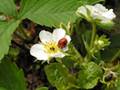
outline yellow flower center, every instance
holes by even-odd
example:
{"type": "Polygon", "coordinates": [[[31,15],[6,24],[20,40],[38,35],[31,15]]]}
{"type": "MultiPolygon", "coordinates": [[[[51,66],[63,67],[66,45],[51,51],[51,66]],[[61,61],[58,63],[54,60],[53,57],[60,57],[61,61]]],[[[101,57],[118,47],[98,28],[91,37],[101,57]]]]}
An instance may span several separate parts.
{"type": "Polygon", "coordinates": [[[52,54],[54,54],[60,51],[60,50],[56,42],[52,41],[50,42],[48,42],[45,44],[44,45],[45,48],[47,53],[52,54]]]}

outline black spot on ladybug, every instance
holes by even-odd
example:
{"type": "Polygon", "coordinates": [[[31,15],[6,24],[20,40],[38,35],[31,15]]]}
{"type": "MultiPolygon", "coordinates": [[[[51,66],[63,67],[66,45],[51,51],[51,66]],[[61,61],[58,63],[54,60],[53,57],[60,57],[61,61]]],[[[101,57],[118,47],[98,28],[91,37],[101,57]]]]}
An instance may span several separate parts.
{"type": "Polygon", "coordinates": [[[60,48],[64,48],[67,44],[67,39],[65,38],[63,38],[59,40],[58,43],[58,47],[60,48]]]}

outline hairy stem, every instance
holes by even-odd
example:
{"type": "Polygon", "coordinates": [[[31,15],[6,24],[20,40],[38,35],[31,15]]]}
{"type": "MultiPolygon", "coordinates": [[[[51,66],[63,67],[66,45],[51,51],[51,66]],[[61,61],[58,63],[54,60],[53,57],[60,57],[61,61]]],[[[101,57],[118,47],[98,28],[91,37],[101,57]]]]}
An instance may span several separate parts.
{"type": "Polygon", "coordinates": [[[80,61],[81,63],[84,59],[82,56],[77,50],[74,46],[75,45],[71,45],[73,50],[77,57],[75,57],[80,59],[80,61]]]}
{"type": "Polygon", "coordinates": [[[116,54],[112,57],[111,61],[113,62],[120,54],[120,49],[119,49],[116,54]]]}
{"type": "Polygon", "coordinates": [[[93,22],[92,25],[92,34],[90,44],[90,49],[93,47],[94,41],[96,34],[96,26],[93,22]]]}

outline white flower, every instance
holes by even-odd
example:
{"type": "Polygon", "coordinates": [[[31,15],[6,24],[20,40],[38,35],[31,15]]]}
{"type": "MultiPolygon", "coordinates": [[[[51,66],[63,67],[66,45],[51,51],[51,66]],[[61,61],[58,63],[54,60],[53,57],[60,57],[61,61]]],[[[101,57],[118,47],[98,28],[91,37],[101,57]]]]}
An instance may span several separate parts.
{"type": "Polygon", "coordinates": [[[102,4],[97,4],[93,6],[89,5],[87,5],[79,7],[76,13],[80,16],[88,20],[89,21],[95,20],[99,20],[101,24],[102,23],[108,23],[112,21],[116,16],[113,11],[113,9],[107,10],[109,9],[105,8],[102,4]]]}
{"type": "Polygon", "coordinates": [[[93,11],[93,6],[87,5],[83,6],[82,6],[77,9],[76,14],[83,18],[88,19],[86,20],[91,21],[91,18],[90,18],[93,11]]]}
{"type": "Polygon", "coordinates": [[[97,19],[101,21],[101,23],[107,23],[113,20],[116,16],[113,11],[113,9],[107,10],[109,9],[106,9],[103,5],[99,4],[95,4],[97,5],[94,5],[94,12],[92,17],[95,19],[97,19]]]}
{"type": "Polygon", "coordinates": [[[51,58],[55,57],[59,57],[61,58],[65,56],[65,53],[63,53],[67,50],[68,50],[67,46],[71,40],[70,36],[68,35],[66,35],[66,33],[64,29],[60,28],[58,29],[56,29],[52,32],[54,33],[51,33],[47,31],[43,30],[39,33],[39,37],[41,41],[41,42],[32,46],[30,50],[30,54],[35,57],[39,60],[49,60],[51,58]]]}

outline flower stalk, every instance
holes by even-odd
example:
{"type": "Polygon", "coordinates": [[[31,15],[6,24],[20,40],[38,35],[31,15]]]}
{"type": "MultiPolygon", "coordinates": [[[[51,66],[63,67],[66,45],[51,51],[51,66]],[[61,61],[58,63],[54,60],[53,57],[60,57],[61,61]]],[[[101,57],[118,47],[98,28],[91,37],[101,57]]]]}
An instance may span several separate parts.
{"type": "Polygon", "coordinates": [[[92,23],[92,32],[90,44],[90,49],[94,47],[93,46],[96,34],[96,27],[95,23],[92,23]]]}
{"type": "Polygon", "coordinates": [[[80,60],[78,61],[82,62],[84,59],[82,56],[77,50],[74,46],[75,45],[71,45],[75,54],[76,54],[76,57],[77,55],[80,60]]]}

